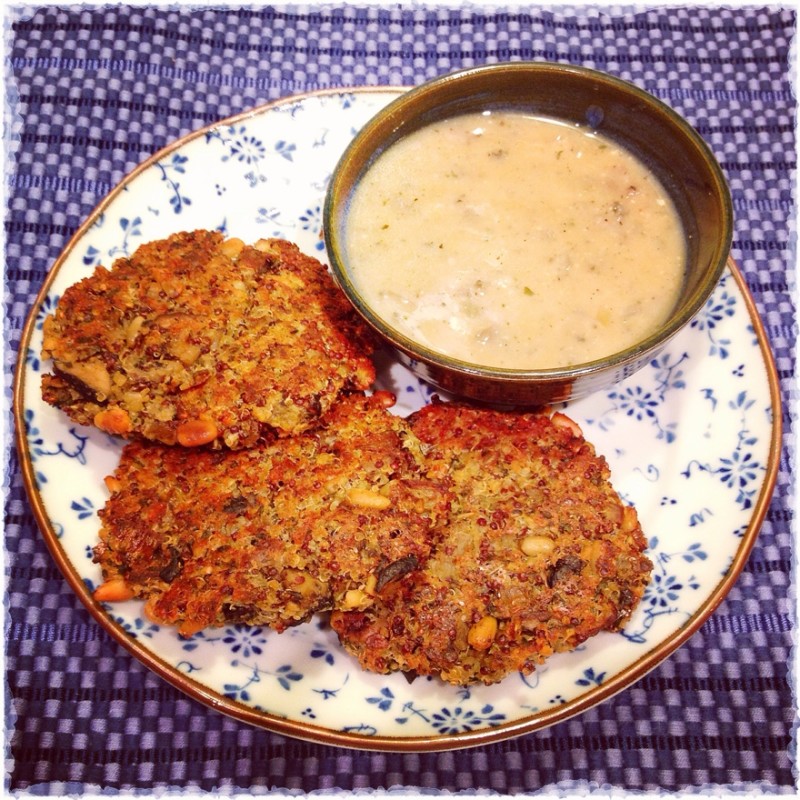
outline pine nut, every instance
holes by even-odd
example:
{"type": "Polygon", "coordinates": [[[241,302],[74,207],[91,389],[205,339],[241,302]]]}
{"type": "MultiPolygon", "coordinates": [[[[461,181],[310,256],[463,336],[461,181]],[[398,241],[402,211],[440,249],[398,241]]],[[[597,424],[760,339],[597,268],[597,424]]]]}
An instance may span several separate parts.
{"type": "Polygon", "coordinates": [[[176,433],[178,443],[187,447],[192,447],[199,446],[210,443],[216,439],[218,435],[218,429],[213,421],[207,420],[196,419],[185,421],[178,426],[176,433]]]}
{"type": "Polygon", "coordinates": [[[199,620],[185,620],[179,625],[178,630],[179,635],[183,638],[189,638],[193,635],[206,627],[206,624],[198,621],[199,620]]]}
{"type": "Polygon", "coordinates": [[[396,404],[396,395],[388,390],[377,390],[372,394],[376,401],[386,408],[390,408],[396,404]]]}
{"type": "Polygon", "coordinates": [[[270,239],[265,239],[263,238],[258,240],[254,243],[253,247],[260,252],[270,254],[275,252],[275,247],[273,243],[270,239]]]}
{"type": "Polygon", "coordinates": [[[551,418],[551,422],[557,427],[569,429],[575,437],[583,437],[583,433],[577,422],[560,412],[555,412],[551,418]]]}
{"type": "Polygon", "coordinates": [[[232,260],[236,260],[240,254],[245,245],[244,241],[234,236],[223,241],[220,246],[220,252],[228,258],[232,260]]]}
{"type": "Polygon", "coordinates": [[[108,433],[116,435],[123,435],[130,432],[132,428],[130,417],[126,411],[116,406],[112,406],[97,413],[94,418],[94,424],[102,430],[108,433]]]}
{"type": "Polygon", "coordinates": [[[467,640],[470,646],[477,650],[486,651],[491,646],[497,633],[498,627],[498,622],[496,618],[490,615],[486,615],[471,627],[467,635],[467,640]]]}
{"type": "Polygon", "coordinates": [[[638,515],[634,507],[630,506],[624,506],[623,510],[621,528],[622,531],[627,532],[633,531],[638,525],[638,515]]]}
{"type": "Polygon", "coordinates": [[[345,494],[348,501],[352,506],[377,510],[383,510],[387,508],[391,505],[391,500],[387,497],[380,494],[376,491],[360,488],[352,488],[345,494]]]}
{"type": "Polygon", "coordinates": [[[123,578],[112,578],[99,585],[95,590],[93,594],[94,599],[99,602],[121,602],[129,600],[134,597],[134,592],[123,578]]]}
{"type": "Polygon", "coordinates": [[[351,589],[345,593],[343,601],[343,608],[346,610],[355,610],[371,600],[368,594],[362,590],[358,589],[351,589]]]}
{"type": "Polygon", "coordinates": [[[519,545],[522,552],[527,556],[532,557],[546,555],[550,554],[555,549],[555,544],[552,539],[546,536],[536,535],[528,535],[520,541],[519,545]]]}

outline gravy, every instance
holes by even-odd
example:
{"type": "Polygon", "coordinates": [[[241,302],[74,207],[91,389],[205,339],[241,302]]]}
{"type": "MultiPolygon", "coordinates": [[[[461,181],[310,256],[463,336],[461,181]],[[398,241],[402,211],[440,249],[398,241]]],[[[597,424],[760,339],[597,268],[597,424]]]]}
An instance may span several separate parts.
{"type": "Polygon", "coordinates": [[[352,279],[363,299],[397,331],[437,352],[477,365],[518,369],[543,369],[576,365],[622,351],[654,331],[668,317],[681,289],[686,255],[683,230],[670,198],[655,177],[633,155],[603,136],[561,121],[513,112],[490,112],[460,116],[430,125],[403,138],[381,155],[353,192],[344,241],[352,279]]]}

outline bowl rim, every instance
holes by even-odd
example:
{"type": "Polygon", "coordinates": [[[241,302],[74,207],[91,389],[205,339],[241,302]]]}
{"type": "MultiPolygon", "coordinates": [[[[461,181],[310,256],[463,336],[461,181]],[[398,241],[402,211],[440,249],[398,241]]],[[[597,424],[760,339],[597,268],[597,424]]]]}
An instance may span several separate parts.
{"type": "MultiPolygon", "coordinates": [[[[509,383],[546,382],[573,380],[608,369],[623,369],[659,349],[696,316],[718,282],[729,258],[733,235],[733,212],[730,188],[720,165],[710,146],[687,120],[666,103],[630,81],[590,67],[547,61],[514,61],[480,65],[444,73],[406,90],[376,113],[357,131],[337,162],[329,180],[323,204],[323,236],[333,276],[358,313],[390,344],[417,361],[472,377],[492,379],[509,383]],[[389,147],[400,138],[407,109],[455,83],[468,83],[494,72],[529,74],[556,73],[583,81],[593,81],[629,94],[658,111],[697,152],[708,171],[709,186],[720,201],[722,229],[712,263],[679,310],[648,336],[624,349],[600,358],[564,367],[527,369],[493,366],[456,358],[427,347],[388,324],[365,300],[348,273],[344,256],[344,235],[340,237],[337,212],[347,206],[351,186],[343,185],[344,175],[376,129],[389,125],[391,129],[389,147]]],[[[362,175],[385,148],[369,150],[357,174],[362,175]]]]}

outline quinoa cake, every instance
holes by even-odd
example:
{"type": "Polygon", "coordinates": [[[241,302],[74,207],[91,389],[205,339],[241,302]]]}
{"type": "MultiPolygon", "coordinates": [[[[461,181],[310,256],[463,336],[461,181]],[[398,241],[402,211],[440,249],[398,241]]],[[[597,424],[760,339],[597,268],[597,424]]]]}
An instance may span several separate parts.
{"type": "Polygon", "coordinates": [[[265,438],[297,434],[309,429],[345,393],[367,389],[375,379],[372,335],[345,299],[324,266],[285,240],[263,239],[250,246],[214,231],[184,232],[140,246],[131,257],[118,259],[109,270],[101,265],[91,275],[66,290],[43,327],[43,358],[53,360],[52,373],[42,376],[43,400],[63,410],[73,421],[128,438],[141,438],[173,445],[245,448],[265,438]]]}
{"type": "Polygon", "coordinates": [[[552,653],[573,649],[600,631],[619,631],[642,596],[653,565],[644,554],[646,543],[634,508],[624,505],[610,483],[607,463],[584,438],[578,425],[561,413],[553,415],[495,411],[447,403],[434,403],[411,415],[407,422],[426,449],[429,476],[449,482],[454,496],[449,515],[439,524],[436,549],[423,567],[384,587],[370,608],[334,611],[330,620],[344,647],[367,669],[381,673],[397,671],[436,676],[455,685],[496,682],[513,672],[530,673],[552,653]]]}
{"type": "Polygon", "coordinates": [[[94,556],[105,580],[94,592],[98,602],[144,598],[146,616],[157,622],[176,626],[185,637],[206,627],[236,623],[268,626],[280,631],[306,620],[315,612],[333,608],[364,609],[384,587],[424,564],[431,550],[433,526],[446,512],[450,497],[447,488],[425,477],[420,444],[404,420],[387,410],[395,398],[382,391],[370,396],[352,395],[342,399],[315,430],[240,450],[174,447],[140,441],[126,443],[117,471],[106,481],[112,495],[99,513],[102,525],[94,556]]]}

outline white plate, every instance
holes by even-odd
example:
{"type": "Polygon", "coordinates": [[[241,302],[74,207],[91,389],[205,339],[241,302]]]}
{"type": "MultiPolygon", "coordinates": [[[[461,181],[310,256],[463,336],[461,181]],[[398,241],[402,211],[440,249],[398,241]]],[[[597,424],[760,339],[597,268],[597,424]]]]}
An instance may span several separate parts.
{"type": "MultiPolygon", "coordinates": [[[[101,576],[90,555],[99,530],[96,513],[107,499],[103,478],[114,470],[122,443],[94,430],[78,427],[39,398],[41,326],[66,287],[149,240],[196,228],[219,229],[248,241],[277,235],[295,241],[305,252],[326,260],[320,233],[324,191],[335,163],[356,130],[399,92],[395,90],[321,92],[280,101],[192,134],[152,157],[108,196],[71,240],[42,289],[25,330],[14,390],[18,443],[31,502],[46,541],[69,582],[100,623],[141,661],[199,701],[264,728],[311,740],[371,749],[434,750],[480,744],[524,733],[570,717],[629,685],[666,657],[701,625],[728,591],[747,558],[768,505],[777,472],[780,417],[776,374],[763,330],[740,275],[732,263],[698,318],[648,367],[612,390],[568,405],[567,410],[610,463],[615,487],[638,509],[654,564],[652,582],[624,633],[598,635],[573,653],[556,656],[529,678],[513,675],[493,687],[456,688],[434,680],[367,674],[347,655],[321,619],[278,635],[266,629],[235,626],[202,632],[188,641],[143,619],[139,601],[100,607],[90,597],[101,576]]],[[[380,363],[380,384],[397,392],[397,413],[406,414],[428,401],[431,391],[397,363],[380,363]]]]}

